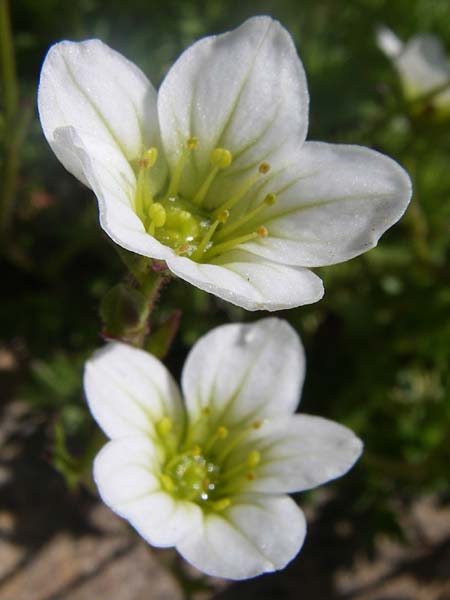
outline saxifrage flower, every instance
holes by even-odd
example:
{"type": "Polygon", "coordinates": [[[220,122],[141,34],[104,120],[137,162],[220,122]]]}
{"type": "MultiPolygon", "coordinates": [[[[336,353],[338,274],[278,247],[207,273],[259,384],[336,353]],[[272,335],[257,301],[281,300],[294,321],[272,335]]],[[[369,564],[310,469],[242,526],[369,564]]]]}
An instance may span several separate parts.
{"type": "Polygon", "coordinates": [[[296,333],[286,322],[272,318],[249,325],[234,324],[218,327],[199,340],[189,355],[182,374],[182,400],[177,386],[163,364],[144,351],[119,343],[112,343],[96,353],[86,364],[84,386],[90,409],[100,426],[111,439],[94,460],[94,478],[103,501],[126,520],[152,545],[160,547],[175,546],[185,559],[206,573],[224,578],[241,579],[282,568],[296,555],[303,543],[306,531],[304,514],[287,493],[310,489],[344,474],[359,457],[363,444],[347,427],[319,417],[293,414],[297,406],[303,382],[305,365],[303,349],[296,333]]]}
{"type": "Polygon", "coordinates": [[[309,268],[343,262],[375,246],[381,234],[401,217],[411,196],[410,180],[403,169],[387,156],[360,146],[305,142],[308,124],[308,92],[304,70],[288,31],[269,17],[253,17],[234,31],[202,39],[187,49],[169,71],[157,93],[143,73],[132,63],[98,40],[59,43],[50,48],[42,68],[38,97],[41,125],[54,153],[68,170],[95,192],[99,203],[101,226],[116,243],[138,254],[164,261],[173,273],[200,288],[247,309],[279,310],[317,301],[323,296],[322,282],[309,268]]]}
{"type": "Polygon", "coordinates": [[[378,28],[376,37],[379,48],[392,60],[400,76],[406,97],[412,100],[431,94],[427,101],[430,105],[447,114],[450,114],[450,63],[441,40],[435,35],[422,33],[414,36],[404,44],[393,31],[384,26],[378,28]]]}

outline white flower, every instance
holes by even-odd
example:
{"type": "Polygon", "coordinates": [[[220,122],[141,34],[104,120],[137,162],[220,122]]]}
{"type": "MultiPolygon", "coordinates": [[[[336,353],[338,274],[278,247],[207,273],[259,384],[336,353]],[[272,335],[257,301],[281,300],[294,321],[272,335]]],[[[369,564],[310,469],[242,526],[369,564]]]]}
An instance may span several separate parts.
{"type": "Polygon", "coordinates": [[[99,201],[101,226],[116,243],[136,253],[165,261],[172,273],[209,292],[249,310],[288,308],[317,301],[323,296],[322,282],[309,268],[346,261],[375,246],[381,234],[400,218],[411,196],[410,180],[403,169],[388,157],[363,147],[306,142],[309,99],[304,71],[289,33],[270,17],[254,17],[232,32],[202,39],[186,50],[170,70],[158,93],[137,67],[98,40],[58,43],[50,49],[42,68],[38,98],[42,128],[57,157],[70,172],[93,189],[99,201]]]}
{"type": "Polygon", "coordinates": [[[377,45],[393,62],[400,76],[406,96],[412,100],[419,98],[435,91],[437,93],[428,101],[438,109],[450,110],[450,65],[441,41],[437,36],[430,34],[420,34],[413,37],[405,44],[389,29],[381,26],[376,33],[377,45]]]}
{"type": "Polygon", "coordinates": [[[224,578],[241,579],[282,568],[296,555],[303,543],[306,531],[303,513],[285,493],[310,489],[344,474],[359,457],[362,445],[350,430],[334,422],[308,415],[294,415],[304,378],[304,354],[299,338],[286,322],[271,317],[251,325],[232,324],[216,328],[199,340],[190,353],[182,374],[183,403],[176,385],[165,367],[156,359],[145,352],[120,343],[113,343],[96,353],[86,365],[84,383],[89,406],[96,420],[111,440],[99,453],[94,464],[94,477],[103,501],[133,525],[150,544],[160,547],[175,546],[185,559],[206,573],[224,578]]]}

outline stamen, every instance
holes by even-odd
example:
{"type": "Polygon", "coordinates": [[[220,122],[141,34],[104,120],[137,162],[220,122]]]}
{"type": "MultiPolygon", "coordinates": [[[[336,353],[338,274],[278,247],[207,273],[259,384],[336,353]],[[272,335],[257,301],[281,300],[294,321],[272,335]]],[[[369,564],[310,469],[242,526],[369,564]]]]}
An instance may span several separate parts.
{"type": "Polygon", "coordinates": [[[226,223],[230,215],[230,212],[227,210],[222,210],[224,211],[220,211],[217,215],[217,220],[220,222],[218,223],[224,224],[226,223]]]}
{"type": "Polygon", "coordinates": [[[219,426],[216,431],[211,437],[206,444],[204,450],[205,454],[208,454],[217,441],[225,439],[228,436],[229,432],[228,428],[224,426],[219,426]]]}
{"type": "Polygon", "coordinates": [[[216,210],[216,214],[223,210],[229,210],[235,206],[247,193],[253,185],[257,182],[261,175],[266,174],[270,169],[269,163],[264,162],[259,165],[257,174],[254,175],[247,179],[237,191],[224,203],[216,210]]]}
{"type": "MultiPolygon", "coordinates": [[[[245,461],[239,464],[228,470],[223,474],[221,478],[221,483],[235,477],[243,472],[247,471],[249,467],[252,468],[256,467],[261,461],[261,455],[259,451],[253,449],[248,455],[245,461]]],[[[257,477],[253,472],[253,478],[257,477]]],[[[248,471],[245,476],[249,475],[248,471]]]]}
{"type": "Polygon", "coordinates": [[[161,482],[166,491],[170,493],[174,491],[176,486],[175,485],[171,477],[165,474],[161,474],[160,477],[161,482]]]}
{"type": "Polygon", "coordinates": [[[161,436],[165,436],[169,433],[170,433],[173,427],[173,422],[169,417],[165,416],[162,420],[157,423],[156,428],[158,432],[161,436]]]}
{"type": "Polygon", "coordinates": [[[276,198],[275,194],[268,194],[264,199],[262,203],[234,222],[229,224],[227,227],[223,227],[217,234],[215,237],[215,241],[223,240],[231,233],[237,230],[243,225],[252,219],[260,212],[268,206],[272,206],[276,202],[276,198]]]}
{"type": "Polygon", "coordinates": [[[241,244],[259,237],[259,233],[255,231],[255,232],[240,236],[228,241],[213,245],[202,257],[203,261],[207,261],[216,256],[232,249],[237,246],[241,244]]]}
{"type": "Polygon", "coordinates": [[[210,227],[202,239],[194,253],[190,256],[192,260],[199,260],[205,250],[216,230],[219,224],[219,220],[216,220],[210,227]]]}
{"type": "Polygon", "coordinates": [[[181,256],[189,251],[190,247],[191,246],[187,243],[183,243],[185,244],[181,244],[177,249],[176,247],[175,252],[176,254],[181,256]]]}
{"type": "Polygon", "coordinates": [[[185,148],[183,150],[179,158],[173,173],[166,196],[168,198],[177,196],[178,192],[179,185],[186,160],[189,155],[191,151],[195,150],[198,146],[198,141],[196,137],[191,137],[187,139],[185,148]]]}
{"type": "Polygon", "coordinates": [[[193,150],[197,149],[198,145],[198,139],[195,137],[190,137],[189,139],[188,137],[186,144],[189,150],[193,150]]]}
{"type": "Polygon", "coordinates": [[[158,156],[158,152],[157,148],[153,147],[146,150],[143,154],[138,162],[140,168],[147,169],[153,167],[156,162],[158,156]]]}
{"type": "Polygon", "coordinates": [[[217,430],[217,435],[219,438],[220,439],[224,439],[228,436],[229,432],[229,430],[224,426],[220,426],[217,430]]]}
{"type": "Polygon", "coordinates": [[[149,177],[148,171],[156,162],[158,154],[157,148],[153,147],[146,150],[142,155],[138,162],[139,168],[137,179],[135,198],[135,211],[144,223],[146,226],[146,212],[145,207],[154,201],[150,192],[149,177]]]}
{"type": "Polygon", "coordinates": [[[215,501],[211,503],[214,510],[219,511],[219,512],[224,510],[230,506],[231,502],[229,498],[222,498],[222,499],[215,501]]]}
{"type": "Polygon", "coordinates": [[[211,152],[210,160],[212,167],[206,178],[193,198],[193,203],[199,206],[202,204],[210,187],[218,172],[229,167],[232,161],[232,155],[229,150],[222,148],[216,148],[211,152]]]}
{"type": "Polygon", "coordinates": [[[210,159],[212,164],[216,166],[220,169],[228,168],[231,164],[233,159],[232,154],[229,150],[222,148],[217,147],[212,151],[210,159]]]}
{"type": "Polygon", "coordinates": [[[269,234],[268,229],[263,225],[262,225],[258,227],[256,231],[257,235],[261,238],[266,238],[269,234]]]}
{"type": "Polygon", "coordinates": [[[254,467],[256,466],[260,463],[261,459],[261,455],[259,451],[255,450],[250,452],[247,458],[247,465],[250,467],[254,467]]]}

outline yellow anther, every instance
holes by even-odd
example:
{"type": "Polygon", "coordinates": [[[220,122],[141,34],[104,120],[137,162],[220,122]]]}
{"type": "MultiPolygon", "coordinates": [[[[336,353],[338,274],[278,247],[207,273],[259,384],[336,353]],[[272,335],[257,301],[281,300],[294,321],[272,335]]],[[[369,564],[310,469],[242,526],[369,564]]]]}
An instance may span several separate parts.
{"type": "Polygon", "coordinates": [[[156,228],[163,227],[166,222],[167,215],[165,209],[161,203],[156,202],[149,206],[149,215],[153,223],[156,228]]]}
{"type": "Polygon", "coordinates": [[[139,162],[139,167],[146,169],[153,167],[156,162],[158,156],[158,152],[157,148],[153,147],[148,149],[143,153],[139,162]]]}
{"type": "Polygon", "coordinates": [[[210,159],[212,164],[220,169],[224,169],[228,168],[231,164],[232,160],[232,155],[230,151],[226,149],[217,147],[211,152],[210,159]]]}
{"type": "Polygon", "coordinates": [[[173,426],[173,422],[169,417],[165,416],[161,421],[159,421],[156,427],[160,435],[164,436],[168,434],[172,430],[173,426]]]}
{"type": "Polygon", "coordinates": [[[264,226],[262,225],[258,227],[256,231],[257,235],[261,238],[265,238],[267,237],[269,233],[267,228],[264,226]]]}
{"type": "Polygon", "coordinates": [[[259,464],[261,459],[261,455],[259,451],[253,450],[255,451],[251,451],[247,457],[247,465],[250,467],[254,467],[258,465],[259,464]]]}
{"type": "Polygon", "coordinates": [[[222,224],[226,223],[229,217],[230,213],[228,210],[221,210],[217,215],[217,221],[222,224]]]}
{"type": "Polygon", "coordinates": [[[216,434],[219,439],[224,439],[228,436],[229,432],[229,431],[226,427],[222,426],[218,427],[216,434]]]}
{"type": "Polygon", "coordinates": [[[218,511],[222,511],[229,507],[231,504],[231,502],[229,498],[223,498],[221,499],[216,501],[212,503],[214,510],[218,511]]]}
{"type": "Polygon", "coordinates": [[[198,139],[195,137],[189,137],[186,142],[186,145],[189,150],[193,150],[197,149],[198,145],[198,139]]]}
{"type": "Polygon", "coordinates": [[[263,162],[260,164],[258,169],[261,174],[266,174],[270,169],[270,164],[266,162],[263,162]]]}
{"type": "Polygon", "coordinates": [[[264,203],[268,206],[270,206],[274,205],[277,199],[275,194],[271,193],[268,193],[264,199],[264,203]]]}
{"type": "Polygon", "coordinates": [[[171,477],[165,474],[161,474],[160,477],[161,482],[166,491],[171,492],[175,491],[175,485],[171,477]]]}

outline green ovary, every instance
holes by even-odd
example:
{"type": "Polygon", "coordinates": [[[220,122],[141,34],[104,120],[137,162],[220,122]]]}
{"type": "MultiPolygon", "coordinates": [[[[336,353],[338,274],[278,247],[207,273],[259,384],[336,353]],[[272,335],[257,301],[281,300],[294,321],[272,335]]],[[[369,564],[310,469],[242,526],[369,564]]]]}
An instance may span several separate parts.
{"type": "Polygon", "coordinates": [[[200,454],[187,453],[188,454],[177,455],[170,460],[163,470],[161,481],[166,490],[177,496],[178,498],[198,502],[205,502],[212,499],[219,481],[220,468],[216,465],[200,454]]]}
{"type": "Polygon", "coordinates": [[[184,202],[178,200],[168,199],[161,202],[162,207],[164,208],[166,217],[164,225],[160,227],[156,227],[153,234],[155,238],[162,243],[174,249],[183,251],[189,254],[189,251],[196,248],[209,228],[210,224],[210,220],[203,215],[197,214],[184,202]]]}
{"type": "Polygon", "coordinates": [[[185,439],[176,443],[172,420],[166,416],[156,426],[165,457],[161,465],[159,477],[162,489],[178,499],[196,503],[206,510],[223,511],[231,504],[232,497],[240,491],[244,484],[256,478],[255,469],[259,464],[261,459],[260,452],[254,449],[244,453],[237,462],[229,462],[230,456],[247,437],[251,431],[260,427],[262,423],[258,420],[247,426],[239,428],[231,434],[225,426],[210,429],[209,413],[205,413],[196,424],[188,428],[185,439]]]}

